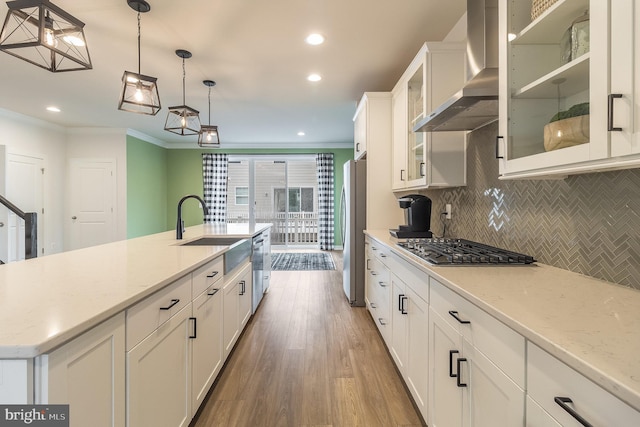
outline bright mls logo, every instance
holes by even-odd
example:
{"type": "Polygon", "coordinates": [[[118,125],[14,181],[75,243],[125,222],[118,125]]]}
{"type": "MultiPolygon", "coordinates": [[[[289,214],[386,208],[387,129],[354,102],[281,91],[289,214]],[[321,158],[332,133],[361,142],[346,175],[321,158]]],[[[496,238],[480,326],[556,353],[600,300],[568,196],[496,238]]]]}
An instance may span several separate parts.
{"type": "Polygon", "coordinates": [[[0,405],[0,427],[34,426],[37,427],[69,427],[69,405],[0,405]]]}

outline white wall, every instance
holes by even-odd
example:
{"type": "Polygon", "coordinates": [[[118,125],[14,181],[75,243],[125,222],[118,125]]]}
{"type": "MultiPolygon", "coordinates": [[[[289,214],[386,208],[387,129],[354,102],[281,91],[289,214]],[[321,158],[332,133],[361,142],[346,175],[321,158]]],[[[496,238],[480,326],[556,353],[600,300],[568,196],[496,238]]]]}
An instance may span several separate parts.
{"type": "MultiPolygon", "coordinates": [[[[96,128],[69,128],[67,142],[67,159],[114,159],[116,163],[116,240],[126,240],[127,187],[126,160],[126,129],[96,128]]],[[[65,236],[70,236],[70,223],[68,220],[65,224],[65,236]]],[[[65,209],[65,214],[69,219],[72,213],[65,209]]],[[[69,188],[68,181],[65,188],[69,188]]],[[[69,205],[67,198],[65,205],[69,205]]],[[[68,248],[68,241],[66,242],[68,248]]]]}
{"type": "MultiPolygon", "coordinates": [[[[116,240],[126,239],[126,129],[88,128],[66,128],[6,110],[0,108],[0,165],[0,194],[6,194],[6,154],[15,154],[40,158],[44,160],[45,175],[43,193],[45,214],[40,216],[44,230],[43,242],[38,242],[39,248],[45,247],[45,254],[61,252],[69,248],[68,241],[70,221],[65,220],[71,217],[68,207],[68,160],[72,158],[99,159],[109,158],[116,161],[116,227],[116,240]]],[[[0,228],[0,247],[6,246],[6,241],[0,228]]],[[[4,208],[0,206],[0,211],[5,212],[4,208]]]]}
{"type": "MultiPolygon", "coordinates": [[[[44,247],[46,255],[64,250],[63,213],[63,203],[61,203],[64,193],[66,162],[66,128],[5,110],[0,109],[0,145],[5,146],[6,154],[15,154],[42,158],[44,162],[45,173],[44,188],[44,203],[45,215],[40,215],[44,229],[44,242],[39,242],[38,247],[44,247]]],[[[5,176],[6,164],[3,160],[0,164],[1,171],[0,175],[5,176]]],[[[2,185],[0,192],[6,195],[6,186],[2,185]]],[[[6,245],[6,241],[2,241],[0,245],[6,245]]]]}

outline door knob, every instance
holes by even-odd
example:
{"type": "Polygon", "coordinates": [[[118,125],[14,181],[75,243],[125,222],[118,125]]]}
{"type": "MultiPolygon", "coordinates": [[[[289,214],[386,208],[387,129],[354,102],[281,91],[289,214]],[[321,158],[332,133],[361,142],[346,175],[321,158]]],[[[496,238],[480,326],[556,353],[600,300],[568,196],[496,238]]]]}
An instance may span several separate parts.
{"type": "Polygon", "coordinates": [[[77,216],[72,216],[71,218],[72,220],[76,220],[77,218],[77,216]]]}

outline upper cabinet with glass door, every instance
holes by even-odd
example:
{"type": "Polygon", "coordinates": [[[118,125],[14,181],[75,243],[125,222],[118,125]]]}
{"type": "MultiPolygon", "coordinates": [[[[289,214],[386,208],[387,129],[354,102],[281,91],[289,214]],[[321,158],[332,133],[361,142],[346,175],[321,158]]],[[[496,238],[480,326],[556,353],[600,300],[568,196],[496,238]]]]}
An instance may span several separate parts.
{"type": "Polygon", "coordinates": [[[453,187],[466,184],[466,149],[465,132],[413,132],[414,125],[431,111],[449,98],[465,84],[464,44],[458,43],[429,42],[425,43],[392,91],[393,141],[393,171],[392,184],[394,190],[453,187]]]}
{"type": "MultiPolygon", "coordinates": [[[[617,138],[614,121],[629,121],[620,115],[626,103],[632,102],[634,95],[630,87],[620,100],[610,92],[609,87],[616,65],[614,56],[609,63],[609,55],[617,51],[624,52],[615,54],[622,58],[634,58],[632,34],[636,31],[631,18],[621,23],[613,12],[621,8],[634,9],[634,0],[558,0],[554,2],[538,0],[499,0],[500,24],[500,134],[495,152],[500,161],[500,173],[503,178],[516,178],[566,175],[604,169],[631,167],[639,162],[632,157],[620,158],[611,142],[617,138]],[[612,41],[619,38],[620,46],[610,47],[612,41]],[[620,114],[614,112],[614,108],[620,108],[620,114]]],[[[634,73],[624,65],[622,74],[634,73]]],[[[623,155],[635,155],[630,148],[623,155]]],[[[633,131],[629,124],[624,132],[633,131]]]]}

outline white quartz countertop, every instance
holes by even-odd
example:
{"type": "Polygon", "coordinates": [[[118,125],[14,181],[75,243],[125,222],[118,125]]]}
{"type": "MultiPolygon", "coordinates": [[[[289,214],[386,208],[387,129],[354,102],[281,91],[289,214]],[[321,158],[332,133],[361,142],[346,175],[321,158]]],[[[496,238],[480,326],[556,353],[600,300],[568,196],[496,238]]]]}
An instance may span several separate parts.
{"type": "Polygon", "coordinates": [[[481,266],[477,267],[433,266],[396,246],[397,240],[389,235],[388,230],[367,230],[366,234],[386,245],[395,253],[419,267],[440,282],[497,318],[535,344],[544,349],[635,408],[640,411],[640,291],[542,264],[523,266],[481,266]]]}
{"type": "Polygon", "coordinates": [[[231,224],[217,223],[187,227],[182,240],[176,240],[175,230],[137,238],[7,264],[0,266],[0,358],[30,358],[47,352],[116,314],[177,279],[225,252],[229,246],[179,246],[200,237],[229,236],[249,238],[268,228],[272,224],[231,224]]]}

